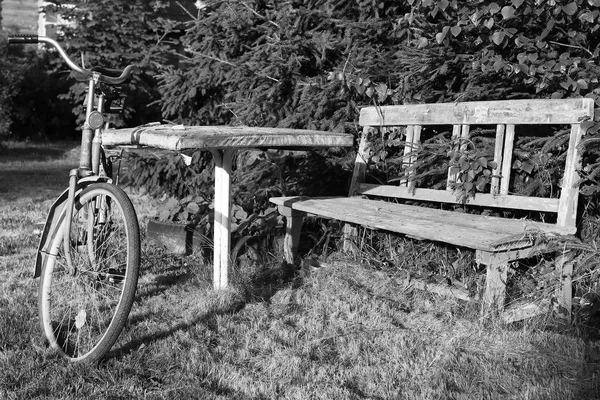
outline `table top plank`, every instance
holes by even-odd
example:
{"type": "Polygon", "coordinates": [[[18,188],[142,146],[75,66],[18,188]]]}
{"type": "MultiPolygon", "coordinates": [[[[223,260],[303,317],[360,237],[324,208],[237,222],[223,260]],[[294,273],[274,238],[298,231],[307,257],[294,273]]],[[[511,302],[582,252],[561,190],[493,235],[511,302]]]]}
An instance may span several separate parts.
{"type": "Polygon", "coordinates": [[[137,145],[169,150],[179,151],[196,149],[257,148],[347,147],[353,146],[354,139],[353,135],[345,133],[298,129],[237,126],[197,126],[163,125],[156,124],[130,128],[104,130],[102,138],[102,144],[107,147],[118,146],[137,145]]]}

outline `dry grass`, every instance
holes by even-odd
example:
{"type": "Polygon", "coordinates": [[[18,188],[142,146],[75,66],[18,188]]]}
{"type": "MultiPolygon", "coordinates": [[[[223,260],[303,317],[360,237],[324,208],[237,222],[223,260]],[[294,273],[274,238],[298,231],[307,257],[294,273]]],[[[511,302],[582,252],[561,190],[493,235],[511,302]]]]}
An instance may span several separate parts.
{"type": "MultiPolygon", "coordinates": [[[[11,178],[10,191],[0,194],[0,398],[185,399],[364,399],[600,399],[600,342],[535,322],[510,327],[478,320],[478,307],[453,300],[405,290],[391,275],[337,254],[330,257],[327,267],[302,280],[293,278],[274,268],[276,260],[268,265],[234,271],[232,288],[217,292],[211,289],[211,265],[197,254],[186,257],[171,257],[144,240],[142,274],[134,307],[127,327],[108,359],[99,365],[72,365],[57,357],[45,347],[39,333],[36,305],[36,282],[31,277],[37,236],[34,230],[51,203],[51,197],[42,200],[45,193],[59,194],[67,175],[63,173],[60,186],[37,179],[35,191],[21,180],[11,178]]],[[[154,212],[152,200],[135,193],[133,199],[142,223],[154,212]]],[[[16,173],[15,162],[0,158],[1,187],[6,187],[6,173],[16,173]]],[[[47,161],[59,170],[70,169],[68,157],[62,161],[47,161]]],[[[34,176],[48,170],[43,163],[27,169],[34,176]]]]}

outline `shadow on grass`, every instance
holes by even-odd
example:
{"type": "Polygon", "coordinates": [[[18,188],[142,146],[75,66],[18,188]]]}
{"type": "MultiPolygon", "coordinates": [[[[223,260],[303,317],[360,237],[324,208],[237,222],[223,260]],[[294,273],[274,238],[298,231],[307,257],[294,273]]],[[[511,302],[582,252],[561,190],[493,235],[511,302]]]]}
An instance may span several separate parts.
{"type": "MultiPolygon", "coordinates": [[[[119,347],[112,349],[104,359],[119,358],[131,353],[143,345],[147,345],[153,342],[173,336],[176,332],[184,332],[199,324],[203,324],[216,333],[218,332],[217,316],[233,314],[243,309],[246,305],[259,302],[269,303],[271,298],[280,290],[290,288],[297,289],[301,284],[301,280],[292,268],[277,268],[258,272],[250,276],[238,277],[237,281],[232,282],[232,286],[237,288],[236,292],[240,294],[224,301],[220,301],[213,305],[209,311],[191,321],[181,322],[167,329],[139,337],[119,347]]],[[[156,275],[146,288],[136,293],[135,302],[138,303],[159,296],[175,286],[184,286],[191,281],[199,279],[204,282],[205,277],[198,277],[197,272],[189,271],[183,271],[179,273],[171,269],[166,271],[162,274],[156,275]]],[[[152,318],[158,312],[146,312],[129,318],[128,324],[133,325],[152,318]]]]}
{"type": "MultiPolygon", "coordinates": [[[[217,316],[234,313],[245,307],[243,302],[228,305],[220,309],[212,310],[190,321],[179,323],[166,330],[139,337],[120,347],[112,349],[104,358],[102,364],[112,359],[120,358],[134,352],[142,346],[147,345],[153,342],[171,337],[179,332],[185,332],[197,325],[202,324],[212,331],[218,334],[218,327],[217,316]]],[[[241,393],[229,387],[218,379],[216,379],[207,373],[205,376],[200,376],[202,383],[202,387],[195,388],[194,397],[198,398],[199,394],[197,391],[206,391],[206,394],[238,398],[245,398],[241,393]]],[[[153,313],[151,312],[139,316],[139,320],[152,317],[153,313]]],[[[202,398],[211,398],[207,397],[202,396],[202,398]]]]}

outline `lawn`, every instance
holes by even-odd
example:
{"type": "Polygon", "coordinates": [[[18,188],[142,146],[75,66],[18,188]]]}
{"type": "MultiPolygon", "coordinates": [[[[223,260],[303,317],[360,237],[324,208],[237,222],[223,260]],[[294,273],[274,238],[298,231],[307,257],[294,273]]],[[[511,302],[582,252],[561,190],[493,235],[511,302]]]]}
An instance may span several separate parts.
{"type": "MultiPolygon", "coordinates": [[[[333,253],[324,268],[301,278],[281,271],[277,256],[265,264],[233,270],[231,288],[216,292],[211,287],[211,260],[204,260],[199,253],[188,256],[171,256],[143,237],[141,278],[129,322],[112,352],[100,365],[73,365],[57,357],[45,345],[38,326],[36,297],[37,283],[32,277],[39,228],[53,199],[64,189],[69,170],[78,162],[73,143],[36,145],[9,143],[0,147],[0,399],[139,399],[534,399],[600,399],[600,341],[597,332],[542,319],[508,326],[478,319],[478,305],[411,290],[393,273],[381,271],[360,260],[333,253]]],[[[143,228],[156,209],[156,201],[140,193],[131,194],[143,228]]]]}

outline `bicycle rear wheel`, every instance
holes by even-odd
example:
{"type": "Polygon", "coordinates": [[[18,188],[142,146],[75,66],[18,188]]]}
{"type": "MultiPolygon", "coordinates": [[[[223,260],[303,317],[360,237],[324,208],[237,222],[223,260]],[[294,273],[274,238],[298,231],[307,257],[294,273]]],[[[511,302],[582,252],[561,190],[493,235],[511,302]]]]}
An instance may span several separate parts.
{"type": "Polygon", "coordinates": [[[38,295],[38,303],[41,327],[49,343],[58,353],[72,361],[94,362],[100,360],[113,346],[125,324],[133,303],[138,278],[140,261],[140,238],[138,221],[131,201],[119,187],[108,183],[95,183],[83,190],[75,198],[69,247],[72,265],[68,265],[64,252],[64,212],[50,247],[42,271],[38,295]]]}

